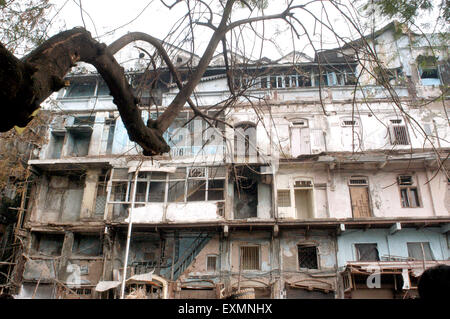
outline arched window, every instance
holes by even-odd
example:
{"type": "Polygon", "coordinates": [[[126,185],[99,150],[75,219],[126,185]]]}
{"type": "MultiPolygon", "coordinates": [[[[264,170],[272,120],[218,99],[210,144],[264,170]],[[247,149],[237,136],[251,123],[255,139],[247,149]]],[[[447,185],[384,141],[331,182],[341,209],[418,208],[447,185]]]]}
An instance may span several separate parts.
{"type": "Polygon", "coordinates": [[[239,124],[235,126],[234,133],[234,154],[235,160],[248,162],[257,159],[258,155],[257,148],[256,129],[256,125],[250,122],[245,122],[239,124]]]}

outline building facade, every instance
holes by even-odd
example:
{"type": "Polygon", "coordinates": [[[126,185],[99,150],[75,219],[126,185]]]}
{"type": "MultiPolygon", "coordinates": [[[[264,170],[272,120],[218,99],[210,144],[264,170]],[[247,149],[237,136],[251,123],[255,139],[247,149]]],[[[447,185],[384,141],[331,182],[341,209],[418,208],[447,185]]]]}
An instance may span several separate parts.
{"type": "MultiPolygon", "coordinates": [[[[438,58],[430,58],[419,36],[413,42],[410,35],[398,33],[394,23],[377,33],[376,49],[382,62],[375,66],[356,59],[353,46],[324,51],[313,57],[294,52],[276,61],[256,61],[234,71],[234,90],[245,91],[247,96],[232,97],[222,56],[215,57],[195,92],[196,103],[207,115],[221,114],[214,123],[195,116],[188,104],[164,135],[171,148],[170,153],[149,158],[141,155],[140,148],[130,141],[107,87],[96,73],[74,74],[69,77],[70,86],[58,92],[56,111],[48,132],[48,142],[40,150],[39,158],[28,163],[35,176],[25,221],[20,233],[23,253],[17,257],[11,289],[18,298],[119,298],[123,295],[151,298],[222,298],[248,293],[260,298],[414,298],[417,294],[417,280],[425,269],[438,264],[449,264],[450,181],[448,175],[449,136],[448,105],[448,52],[436,45],[438,58]]],[[[130,71],[130,80],[141,100],[143,119],[155,117],[179,92],[166,71],[153,86],[151,72],[130,71]]],[[[179,50],[177,62],[197,60],[198,56],[179,50]]],[[[145,63],[140,58],[134,60],[137,66],[145,63]]]]}

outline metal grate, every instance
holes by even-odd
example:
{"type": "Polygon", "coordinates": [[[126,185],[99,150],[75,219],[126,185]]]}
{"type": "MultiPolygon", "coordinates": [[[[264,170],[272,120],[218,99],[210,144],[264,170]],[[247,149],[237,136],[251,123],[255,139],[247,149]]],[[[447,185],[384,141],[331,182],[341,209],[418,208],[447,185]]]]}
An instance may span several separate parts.
{"type": "Polygon", "coordinates": [[[279,207],[289,207],[291,206],[290,195],[290,191],[288,190],[278,190],[277,194],[278,200],[277,198],[278,206],[279,207]]]}
{"type": "Polygon", "coordinates": [[[317,254],[317,247],[315,246],[298,246],[298,255],[299,267],[301,268],[314,269],[318,269],[317,254]]]}
{"type": "Polygon", "coordinates": [[[350,178],[349,181],[349,185],[358,185],[356,186],[363,185],[368,185],[368,183],[367,178],[350,178]]]}
{"type": "Polygon", "coordinates": [[[295,187],[308,187],[308,188],[312,187],[312,182],[310,181],[295,181],[294,186],[295,187]]]}
{"type": "Polygon", "coordinates": [[[398,176],[398,184],[401,185],[411,185],[413,184],[413,180],[411,175],[402,175],[398,176]]]}
{"type": "Polygon", "coordinates": [[[241,265],[243,270],[258,270],[260,269],[259,260],[259,247],[257,246],[244,246],[242,247],[241,248],[241,265]]]}
{"type": "Polygon", "coordinates": [[[409,145],[409,140],[407,134],[406,126],[392,126],[392,136],[393,140],[392,144],[403,145],[409,145]]]}
{"type": "Polygon", "coordinates": [[[210,272],[214,272],[216,271],[217,261],[217,256],[207,256],[207,271],[210,272]]]}
{"type": "Polygon", "coordinates": [[[358,122],[355,120],[343,120],[342,122],[342,126],[358,126],[358,122]]]}

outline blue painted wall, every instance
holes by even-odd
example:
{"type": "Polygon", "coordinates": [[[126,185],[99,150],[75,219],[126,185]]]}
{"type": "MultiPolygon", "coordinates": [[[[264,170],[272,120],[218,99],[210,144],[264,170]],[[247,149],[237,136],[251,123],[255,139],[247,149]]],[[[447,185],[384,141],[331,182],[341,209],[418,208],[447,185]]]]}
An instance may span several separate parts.
{"type": "Polygon", "coordinates": [[[446,237],[441,228],[429,228],[421,229],[409,228],[403,229],[391,235],[389,229],[375,229],[361,230],[349,229],[342,233],[338,238],[338,266],[343,267],[349,261],[356,261],[356,253],[354,243],[377,243],[379,256],[386,255],[408,257],[407,242],[429,242],[433,255],[436,260],[448,260],[450,255],[446,237]]]}

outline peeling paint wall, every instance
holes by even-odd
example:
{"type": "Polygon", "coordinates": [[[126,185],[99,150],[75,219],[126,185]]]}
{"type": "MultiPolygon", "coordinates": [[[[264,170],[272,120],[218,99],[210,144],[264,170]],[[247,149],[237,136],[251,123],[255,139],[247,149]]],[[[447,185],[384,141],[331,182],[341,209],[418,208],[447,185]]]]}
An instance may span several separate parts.
{"type": "Polygon", "coordinates": [[[429,242],[435,260],[447,260],[450,255],[449,248],[445,236],[442,232],[441,228],[426,227],[421,229],[407,228],[403,229],[393,234],[391,234],[389,229],[377,229],[359,230],[349,229],[342,233],[338,238],[338,263],[339,267],[345,266],[346,262],[353,261],[357,261],[356,251],[354,243],[376,243],[380,257],[384,255],[388,255],[407,258],[408,256],[407,242],[429,242]]]}

